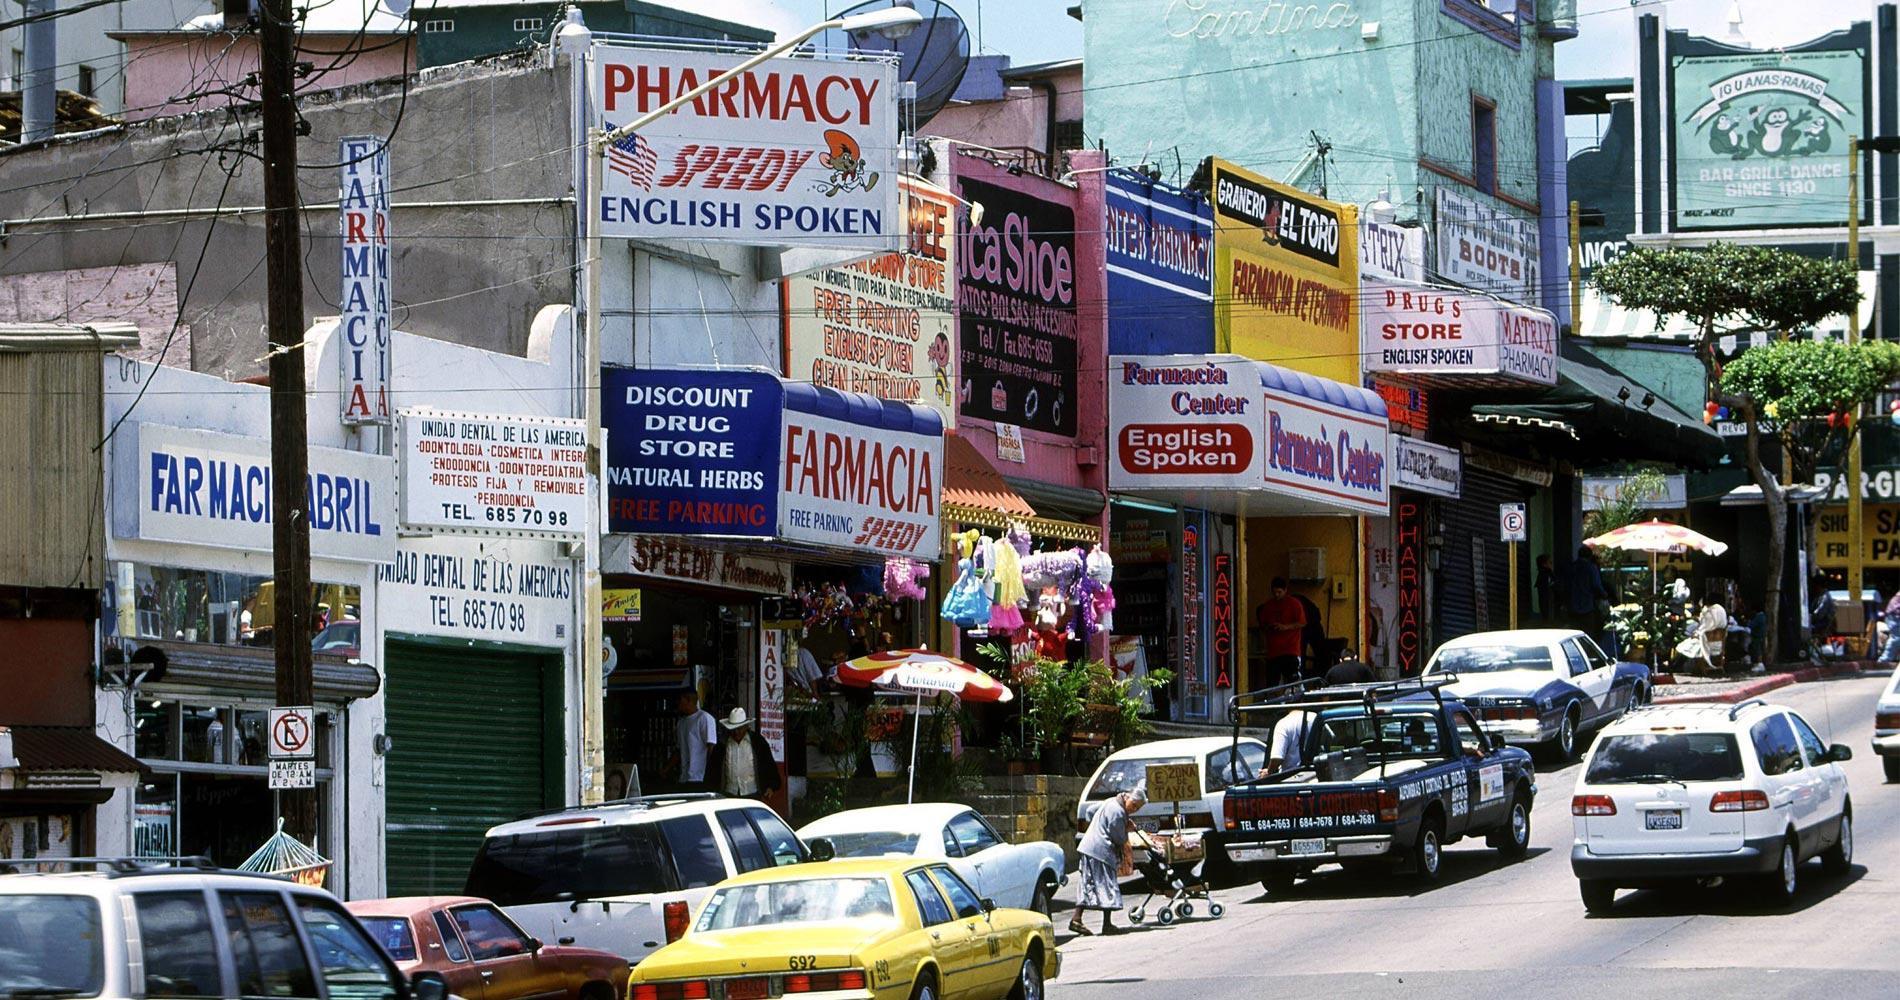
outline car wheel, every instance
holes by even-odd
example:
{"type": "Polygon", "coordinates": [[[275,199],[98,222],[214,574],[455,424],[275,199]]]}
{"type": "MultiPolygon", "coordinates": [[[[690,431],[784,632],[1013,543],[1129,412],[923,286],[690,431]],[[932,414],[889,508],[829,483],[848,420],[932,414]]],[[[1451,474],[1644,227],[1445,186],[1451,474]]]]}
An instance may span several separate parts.
{"type": "Polygon", "coordinates": [[[937,981],[933,972],[927,971],[921,973],[911,995],[911,1000],[938,1000],[939,995],[937,981]]]}
{"type": "Polygon", "coordinates": [[[1608,914],[1613,907],[1617,887],[1611,883],[1595,879],[1584,879],[1579,881],[1580,894],[1587,912],[1594,915],[1608,914]]]}
{"type": "Polygon", "coordinates": [[[1439,879],[1442,868],[1442,851],[1443,841],[1442,822],[1433,816],[1422,823],[1414,851],[1416,874],[1421,881],[1434,882],[1439,879]]]}
{"type": "Polygon", "coordinates": [[[1900,783],[1900,757],[1883,757],[1883,764],[1885,775],[1885,780],[1889,783],[1900,783]]]}
{"type": "Polygon", "coordinates": [[[1566,712],[1560,724],[1559,731],[1553,741],[1553,748],[1560,762],[1568,762],[1574,760],[1576,754],[1579,723],[1579,713],[1573,709],[1566,712]]]}
{"type": "Polygon", "coordinates": [[[1277,867],[1270,870],[1262,879],[1260,884],[1270,897],[1277,897],[1291,894],[1295,886],[1296,874],[1292,868],[1277,867]]]}
{"type": "Polygon", "coordinates": [[[1009,1000],[1044,1000],[1044,982],[1041,964],[1033,954],[1024,958],[1016,982],[1008,996],[1009,1000]]]}
{"type": "Polygon", "coordinates": [[[1795,837],[1791,833],[1783,842],[1779,861],[1774,870],[1763,877],[1764,897],[1777,906],[1791,903],[1796,895],[1798,884],[1798,856],[1795,837]]]}
{"type": "Polygon", "coordinates": [[[1842,813],[1837,842],[1822,854],[1823,869],[1830,874],[1839,875],[1847,873],[1851,867],[1853,852],[1853,842],[1851,809],[1842,813]]]}
{"type": "Polygon", "coordinates": [[[1505,827],[1496,833],[1491,844],[1506,858],[1519,859],[1527,854],[1531,832],[1531,808],[1526,796],[1520,791],[1513,795],[1505,827]]]}
{"type": "Polygon", "coordinates": [[[1030,909],[1047,916],[1052,916],[1052,902],[1057,888],[1054,880],[1046,874],[1040,878],[1032,895],[1030,909]]]}

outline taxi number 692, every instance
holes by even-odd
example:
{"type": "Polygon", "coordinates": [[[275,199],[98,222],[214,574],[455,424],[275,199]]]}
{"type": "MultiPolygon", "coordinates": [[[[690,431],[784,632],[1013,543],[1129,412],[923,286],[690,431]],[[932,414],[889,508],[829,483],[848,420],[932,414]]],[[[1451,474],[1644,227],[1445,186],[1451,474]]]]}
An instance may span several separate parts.
{"type": "Polygon", "coordinates": [[[793,971],[807,971],[816,968],[816,956],[811,955],[799,956],[790,956],[789,969],[793,971]]]}

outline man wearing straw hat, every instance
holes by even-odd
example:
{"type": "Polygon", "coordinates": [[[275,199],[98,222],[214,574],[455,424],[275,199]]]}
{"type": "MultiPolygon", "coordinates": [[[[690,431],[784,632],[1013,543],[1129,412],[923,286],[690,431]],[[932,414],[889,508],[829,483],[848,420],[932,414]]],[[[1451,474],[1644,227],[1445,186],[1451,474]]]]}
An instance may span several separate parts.
{"type": "Polygon", "coordinates": [[[716,783],[714,788],[730,797],[757,797],[776,791],[780,784],[777,767],[768,742],[751,727],[751,721],[743,708],[735,708],[719,723],[726,736],[712,752],[708,760],[708,772],[716,783]]]}

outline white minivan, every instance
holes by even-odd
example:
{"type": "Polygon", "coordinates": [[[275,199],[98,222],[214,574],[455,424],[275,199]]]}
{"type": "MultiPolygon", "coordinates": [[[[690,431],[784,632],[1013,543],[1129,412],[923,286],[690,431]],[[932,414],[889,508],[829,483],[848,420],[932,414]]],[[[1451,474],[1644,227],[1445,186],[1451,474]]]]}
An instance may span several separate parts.
{"type": "Polygon", "coordinates": [[[1852,757],[1848,746],[1826,744],[1797,712],[1756,699],[1736,705],[1676,705],[1638,709],[1605,729],[1594,742],[1572,797],[1574,836],[1571,861],[1587,911],[1607,912],[1619,888],[1737,876],[1757,878],[1766,896],[1782,904],[1794,898],[1801,862],[1819,856],[1830,873],[1844,873],[1851,865],[1853,808],[1840,762],[1852,757]]]}
{"type": "MultiPolygon", "coordinates": [[[[1077,808],[1076,825],[1078,836],[1084,832],[1098,804],[1143,782],[1149,764],[1194,764],[1200,777],[1200,797],[1179,803],[1185,829],[1213,830],[1221,818],[1226,788],[1238,781],[1252,780],[1267,764],[1267,745],[1254,737],[1217,736],[1168,739],[1131,746],[1111,754],[1091,776],[1077,808]]],[[[1176,804],[1152,800],[1135,816],[1137,826],[1151,833],[1171,817],[1176,804]]]]}
{"type": "Polygon", "coordinates": [[[594,807],[581,807],[500,825],[489,830],[470,870],[464,892],[496,902],[525,930],[549,943],[602,949],[636,963],[684,933],[691,915],[716,884],[736,874],[810,860],[806,847],[777,814],[760,802],[701,793],[625,800],[594,807]]]}

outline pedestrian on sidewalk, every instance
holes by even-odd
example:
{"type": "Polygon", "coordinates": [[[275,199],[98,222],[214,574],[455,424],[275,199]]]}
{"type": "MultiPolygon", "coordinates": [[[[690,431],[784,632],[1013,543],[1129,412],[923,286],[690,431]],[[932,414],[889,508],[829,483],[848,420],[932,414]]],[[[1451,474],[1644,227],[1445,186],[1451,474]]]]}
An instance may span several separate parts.
{"type": "Polygon", "coordinates": [[[669,770],[682,790],[693,791],[702,790],[705,784],[707,758],[718,742],[716,724],[712,715],[701,707],[697,689],[686,689],[676,697],[676,708],[679,718],[676,724],[676,744],[669,760],[669,770]]]}
{"type": "Polygon", "coordinates": [[[1256,610],[1257,623],[1265,634],[1266,672],[1273,685],[1288,684],[1301,678],[1300,659],[1307,622],[1305,610],[1301,603],[1289,594],[1288,582],[1283,576],[1271,579],[1269,599],[1261,603],[1256,610]]]}
{"type": "Polygon", "coordinates": [[[1600,645],[1604,645],[1604,628],[1609,596],[1594,551],[1587,546],[1579,546],[1576,558],[1566,570],[1565,590],[1567,597],[1567,607],[1574,627],[1587,634],[1600,645]]]}
{"type": "Polygon", "coordinates": [[[1093,934],[1083,923],[1084,912],[1093,909],[1103,911],[1103,935],[1121,934],[1123,930],[1113,924],[1113,914],[1123,906],[1120,880],[1124,873],[1133,874],[1132,850],[1128,838],[1134,824],[1131,817],[1147,804],[1146,782],[1141,782],[1131,789],[1105,801],[1096,808],[1078,847],[1081,882],[1077,908],[1068,926],[1073,933],[1084,936],[1093,934]]]}
{"type": "Polygon", "coordinates": [[[1883,619],[1887,627],[1887,640],[1879,658],[1880,662],[1890,663],[1900,659],[1900,590],[1896,590],[1885,606],[1883,613],[1883,619]]]}
{"type": "Polygon", "coordinates": [[[719,724],[727,737],[712,750],[707,762],[709,777],[718,782],[714,787],[725,795],[737,798],[759,797],[777,790],[780,785],[777,766],[768,741],[751,727],[751,721],[743,708],[735,708],[719,724]]]}

